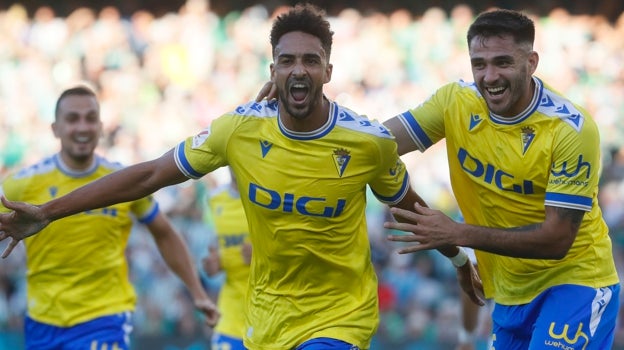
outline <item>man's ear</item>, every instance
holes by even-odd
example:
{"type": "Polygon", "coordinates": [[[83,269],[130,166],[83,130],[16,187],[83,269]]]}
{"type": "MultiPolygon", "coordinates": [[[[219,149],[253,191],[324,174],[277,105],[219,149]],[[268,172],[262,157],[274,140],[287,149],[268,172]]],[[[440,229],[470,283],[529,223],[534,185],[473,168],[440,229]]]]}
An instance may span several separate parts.
{"type": "Polygon", "coordinates": [[[54,122],[52,122],[50,126],[51,126],[51,129],[55,137],[55,138],[59,138],[59,136],[57,130],[57,126],[58,128],[56,121],[54,122]]]}
{"type": "Polygon", "coordinates": [[[530,66],[529,65],[531,75],[533,75],[537,69],[539,61],[539,54],[535,51],[531,51],[533,52],[529,53],[528,61],[530,66]]]}
{"type": "Polygon", "coordinates": [[[326,71],[326,78],[324,82],[325,83],[329,83],[331,80],[331,78],[333,70],[333,64],[329,63],[327,66],[326,71]]]}

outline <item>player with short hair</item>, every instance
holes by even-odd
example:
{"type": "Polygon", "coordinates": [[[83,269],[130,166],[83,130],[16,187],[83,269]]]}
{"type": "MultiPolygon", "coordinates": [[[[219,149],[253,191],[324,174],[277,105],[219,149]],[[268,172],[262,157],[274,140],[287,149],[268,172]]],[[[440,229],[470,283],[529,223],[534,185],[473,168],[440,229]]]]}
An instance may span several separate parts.
{"type": "MultiPolygon", "coordinates": [[[[218,312],[204,291],[185,244],[150,195],[135,200],[86,211],[51,223],[37,235],[24,240],[27,266],[27,313],[25,323],[25,349],[129,349],[136,295],[128,276],[128,264],[124,254],[134,217],[147,227],[167,265],[178,275],[188,288],[197,307],[207,315],[206,321],[210,326],[217,322],[218,312]]],[[[108,174],[119,170],[123,167],[94,153],[102,132],[99,104],[95,93],[87,86],[76,86],[62,92],[57,101],[52,129],[61,144],[61,151],[17,172],[4,180],[0,189],[0,194],[7,199],[41,204],[59,197],[108,174]]],[[[7,208],[0,206],[0,211],[7,212],[7,208]]]]}
{"type": "Polygon", "coordinates": [[[598,129],[590,114],[533,75],[540,57],[533,49],[535,30],[533,21],[518,11],[496,10],[480,14],[469,28],[467,38],[474,82],[457,82],[444,85],[419,106],[390,119],[385,123],[397,138],[400,155],[414,150],[423,151],[445,138],[452,188],[466,224],[456,222],[439,211],[416,207],[416,213],[393,208],[392,213],[411,223],[387,223],[385,227],[413,232],[409,235],[391,236],[391,240],[420,243],[403,250],[403,253],[454,245],[474,247],[486,297],[494,299],[493,322],[493,349],[611,349],[619,306],[619,280],[614,261],[611,241],[597,201],[600,160],[600,145],[598,129]]]}
{"type": "MultiPolygon", "coordinates": [[[[394,138],[385,127],[330,100],[323,93],[323,86],[330,81],[333,69],[330,58],[333,33],[323,11],[310,4],[296,6],[275,19],[271,32],[273,61],[270,65],[271,78],[277,86],[279,101],[249,102],[214,120],[208,128],[183,141],[159,158],[132,166],[109,175],[64,196],[38,206],[3,199],[3,203],[15,211],[0,216],[0,239],[13,238],[4,254],[8,254],[20,240],[34,234],[54,220],[86,210],[143,197],[163,187],[201,177],[220,167],[229,165],[234,172],[249,225],[253,250],[248,293],[246,299],[246,325],[244,344],[248,349],[302,350],[329,349],[367,349],[378,324],[377,279],[373,268],[365,218],[366,190],[368,185],[379,200],[389,205],[409,209],[424,201],[411,189],[405,166],[398,156],[394,138]]],[[[480,284],[473,266],[464,259],[457,272],[463,286],[477,301],[480,284]]],[[[449,246],[442,249],[449,258],[458,255],[457,247],[449,246]]]]}

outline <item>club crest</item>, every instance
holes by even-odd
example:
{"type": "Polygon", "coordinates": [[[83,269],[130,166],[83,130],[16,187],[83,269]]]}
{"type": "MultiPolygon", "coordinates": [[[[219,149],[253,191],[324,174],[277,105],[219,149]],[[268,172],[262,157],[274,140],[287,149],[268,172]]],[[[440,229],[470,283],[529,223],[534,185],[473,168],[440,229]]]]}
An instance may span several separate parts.
{"type": "Polygon", "coordinates": [[[340,176],[341,178],[348,164],[351,157],[350,152],[345,149],[341,148],[333,151],[333,155],[334,163],[338,172],[339,177],[340,176]]]}

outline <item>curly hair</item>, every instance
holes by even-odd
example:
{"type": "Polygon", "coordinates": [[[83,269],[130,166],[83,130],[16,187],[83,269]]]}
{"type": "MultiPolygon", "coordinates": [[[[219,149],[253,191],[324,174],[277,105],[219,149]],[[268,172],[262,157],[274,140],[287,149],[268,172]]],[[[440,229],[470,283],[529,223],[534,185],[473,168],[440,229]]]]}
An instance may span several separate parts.
{"type": "Polygon", "coordinates": [[[320,39],[322,46],[326,53],[328,61],[330,56],[334,32],[330,29],[330,25],[326,17],[326,12],[320,8],[312,4],[306,3],[299,3],[287,12],[278,16],[273,23],[270,36],[270,41],[273,51],[274,51],[281,37],[289,32],[300,31],[314,36],[320,39]]]}

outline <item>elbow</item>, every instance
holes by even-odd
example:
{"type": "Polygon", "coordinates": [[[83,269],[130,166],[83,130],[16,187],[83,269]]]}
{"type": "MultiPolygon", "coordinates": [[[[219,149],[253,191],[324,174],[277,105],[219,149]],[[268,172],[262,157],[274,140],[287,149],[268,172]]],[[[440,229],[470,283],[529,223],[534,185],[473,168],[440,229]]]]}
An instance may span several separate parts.
{"type": "Polygon", "coordinates": [[[560,239],[553,242],[548,247],[547,251],[544,251],[545,255],[544,259],[559,260],[564,259],[567,255],[572,245],[573,240],[565,239],[560,239]]]}

